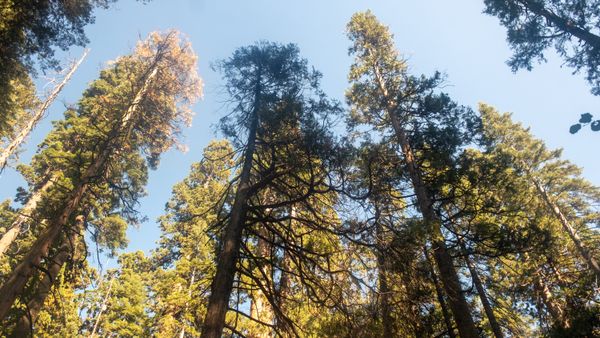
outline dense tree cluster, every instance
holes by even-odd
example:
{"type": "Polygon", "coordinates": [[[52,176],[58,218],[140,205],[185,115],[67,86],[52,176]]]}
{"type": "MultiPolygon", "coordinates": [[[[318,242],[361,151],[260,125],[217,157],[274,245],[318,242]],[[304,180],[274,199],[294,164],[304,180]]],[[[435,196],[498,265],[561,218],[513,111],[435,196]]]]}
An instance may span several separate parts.
{"type": "MultiPolygon", "coordinates": [[[[137,211],[150,171],[158,167],[162,153],[178,145],[181,129],[191,122],[191,106],[202,93],[192,46],[177,32],[152,33],[130,53],[109,63],[43,139],[30,163],[16,166],[28,184],[15,196],[21,207],[7,200],[0,204],[0,336],[5,337],[273,337],[592,337],[600,335],[600,309],[598,291],[600,248],[600,189],[583,179],[580,168],[561,157],[561,151],[550,149],[510,116],[482,103],[476,109],[461,105],[441,90],[442,74],[414,75],[394,44],[392,33],[369,11],[354,14],[347,26],[351,57],[345,105],[329,98],[320,87],[321,73],[309,66],[296,45],[261,42],[237,49],[232,56],[214,64],[223,77],[227,112],[219,124],[224,139],[211,141],[185,178],[174,186],[159,222],[161,236],[154,251],[119,253],[127,245],[126,230],[144,217],[137,211]],[[94,249],[119,259],[115,267],[104,271],[87,262],[94,249]]],[[[0,9],[0,52],[11,48],[12,54],[0,53],[1,99],[8,112],[0,120],[0,139],[4,148],[2,167],[41,117],[53,98],[39,102],[28,74],[34,54],[53,67],[52,48],[85,43],[82,27],[93,20],[92,7],[108,5],[110,1],[10,1],[0,9]],[[20,65],[21,74],[2,72],[10,63],[20,65]]],[[[509,41],[516,51],[510,65],[527,68],[552,43],[573,68],[586,70],[595,92],[598,84],[596,3],[550,1],[485,1],[488,13],[498,16],[509,31],[509,41]]],[[[580,123],[597,127],[590,113],[581,116],[580,123]]]]}

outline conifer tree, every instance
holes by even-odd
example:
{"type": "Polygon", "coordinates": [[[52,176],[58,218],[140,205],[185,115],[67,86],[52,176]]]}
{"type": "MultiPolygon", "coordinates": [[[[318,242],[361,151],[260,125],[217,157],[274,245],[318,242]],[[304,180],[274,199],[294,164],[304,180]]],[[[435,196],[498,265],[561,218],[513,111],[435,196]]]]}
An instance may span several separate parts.
{"type": "MultiPolygon", "coordinates": [[[[38,222],[45,218],[48,226],[38,231],[37,238],[20,262],[4,282],[0,302],[0,316],[4,319],[18,296],[23,301],[25,287],[29,287],[34,298],[40,290],[39,280],[43,274],[36,269],[53,248],[59,248],[64,240],[73,234],[79,236],[80,231],[73,226],[75,217],[80,214],[87,218],[86,225],[95,227],[96,239],[100,244],[113,245],[115,237],[109,233],[115,229],[122,239],[127,222],[136,222],[137,216],[134,207],[137,200],[143,193],[148,167],[155,168],[161,153],[176,143],[180,127],[190,121],[189,105],[199,95],[200,83],[195,70],[195,57],[189,45],[181,42],[176,31],[165,34],[152,33],[146,41],[140,43],[133,54],[119,59],[103,72],[84,94],[76,111],[68,110],[64,120],[57,123],[32,161],[30,181],[36,184],[57,172],[61,183],[56,184],[38,208],[38,222]]],[[[35,313],[27,313],[31,318],[35,321],[35,313]]]]}
{"type": "MultiPolygon", "coordinates": [[[[216,273],[212,285],[201,337],[220,337],[225,324],[225,318],[236,273],[245,266],[239,260],[241,249],[245,255],[252,254],[245,245],[247,239],[261,236],[251,224],[260,224],[256,217],[264,218],[268,210],[274,211],[299,201],[306,200],[315,193],[322,180],[309,174],[318,170],[318,160],[331,148],[328,133],[321,128],[319,117],[334,114],[338,111],[337,105],[331,103],[318,88],[319,73],[308,69],[307,62],[299,57],[297,46],[260,43],[255,45],[238,49],[231,58],[218,64],[227,82],[226,87],[232,98],[232,114],[224,119],[222,124],[225,134],[234,139],[236,147],[243,149],[238,161],[239,169],[232,205],[225,221],[218,248],[216,273]],[[274,199],[275,203],[267,203],[258,199],[267,188],[278,193],[281,197],[274,199]],[[245,228],[249,230],[252,237],[243,235],[245,228]],[[301,173],[309,173],[305,178],[301,173]],[[240,142],[243,136],[246,142],[240,142]]],[[[247,271],[244,276],[252,278],[253,274],[247,271]]],[[[273,297],[268,301],[273,305],[273,297]]]]}
{"type": "Polygon", "coordinates": [[[355,124],[370,124],[387,137],[391,133],[394,142],[399,145],[404,156],[405,167],[416,196],[416,204],[423,217],[424,225],[429,230],[433,254],[449,303],[460,333],[461,337],[478,337],[477,330],[471,314],[470,308],[462,291],[459,276],[455,268],[454,261],[445,243],[441,220],[435,209],[436,188],[440,179],[448,178],[452,171],[452,157],[465,143],[468,138],[469,129],[476,126],[476,120],[469,115],[469,111],[456,106],[446,95],[435,93],[435,89],[441,80],[438,74],[430,78],[409,76],[406,64],[399,56],[393,45],[392,37],[387,28],[379,23],[370,12],[355,14],[348,25],[348,35],[353,44],[349,52],[355,56],[355,62],[351,68],[349,78],[352,85],[347,95],[348,100],[352,107],[351,117],[355,124]],[[429,168],[428,172],[421,167],[425,162],[429,168]]]}

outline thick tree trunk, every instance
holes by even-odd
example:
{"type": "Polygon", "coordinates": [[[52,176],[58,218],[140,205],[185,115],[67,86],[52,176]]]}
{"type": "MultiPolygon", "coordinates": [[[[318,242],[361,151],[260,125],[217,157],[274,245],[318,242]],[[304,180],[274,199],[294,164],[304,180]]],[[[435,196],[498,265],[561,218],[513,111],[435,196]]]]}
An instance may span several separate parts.
{"type": "Polygon", "coordinates": [[[35,112],[11,142],[4,148],[0,154],[0,172],[4,169],[9,158],[18,148],[24,141],[37,124],[42,118],[45,112],[54,101],[60,92],[67,83],[88,54],[88,50],[86,49],[81,57],[77,62],[73,64],[69,71],[63,79],[53,90],[42,104],[35,112]]]}
{"type": "Polygon", "coordinates": [[[388,92],[383,79],[378,68],[374,67],[374,71],[378,85],[387,107],[387,114],[391,121],[393,129],[401,147],[417,200],[417,204],[426,225],[432,230],[431,239],[434,258],[440,272],[440,277],[448,298],[448,301],[462,338],[475,338],[479,336],[467,302],[461,289],[460,281],[454,265],[453,259],[445,246],[445,240],[441,230],[441,220],[435,212],[433,207],[434,201],[429,195],[427,188],[422,180],[420,170],[405,131],[397,115],[397,105],[388,92]]]}
{"type": "Polygon", "coordinates": [[[437,299],[441,309],[447,331],[450,338],[456,338],[454,327],[450,313],[446,302],[444,296],[444,292],[436,273],[434,264],[431,260],[429,253],[426,247],[423,248],[424,255],[429,263],[430,269],[436,292],[437,299]]]}
{"type": "Polygon", "coordinates": [[[27,312],[21,316],[12,335],[14,337],[23,337],[34,336],[33,327],[45,301],[55,283],[62,268],[69,258],[75,255],[79,238],[83,229],[84,217],[80,216],[75,219],[75,225],[68,237],[63,231],[62,238],[59,248],[53,258],[49,260],[45,272],[39,271],[38,274],[43,276],[37,285],[32,297],[27,303],[27,312]]]}
{"type": "Polygon", "coordinates": [[[16,266],[0,289],[0,321],[2,321],[12,306],[17,296],[21,294],[25,286],[33,275],[43,259],[48,255],[49,250],[58,238],[70,218],[77,209],[88,191],[90,183],[94,181],[97,177],[101,177],[107,162],[115,149],[121,147],[123,140],[119,137],[124,130],[128,131],[131,127],[129,122],[146,92],[150,82],[158,73],[157,62],[155,62],[144,79],[142,85],[125,113],[119,126],[112,130],[107,139],[107,145],[86,170],[79,182],[73,189],[66,201],[65,205],[60,213],[50,221],[48,227],[38,238],[22,261],[16,266]]]}
{"type": "Polygon", "coordinates": [[[472,264],[468,253],[463,243],[459,242],[464,256],[465,262],[470,273],[473,283],[475,286],[489,322],[493,333],[496,338],[504,338],[503,333],[494,313],[490,302],[488,298],[484,287],[482,282],[476,269],[472,264]]]}
{"type": "Polygon", "coordinates": [[[562,226],[576,246],[579,253],[586,262],[589,268],[595,273],[598,278],[600,278],[600,266],[583,242],[575,230],[571,225],[556,203],[552,201],[549,195],[543,186],[534,177],[532,179],[536,188],[554,215],[560,222],[562,226]]]}
{"type": "Polygon", "coordinates": [[[528,0],[516,0],[534,13],[545,18],[549,22],[563,31],[578,38],[580,40],[592,47],[596,50],[600,52],[600,37],[588,31],[577,26],[574,22],[559,16],[547,9],[539,2],[528,0]]]}
{"type": "Polygon", "coordinates": [[[3,234],[0,240],[0,258],[2,258],[10,246],[14,241],[22,230],[24,224],[28,221],[32,221],[32,215],[36,208],[44,192],[48,190],[54,183],[52,176],[47,181],[43,183],[41,187],[35,190],[27,202],[19,212],[19,214],[13,222],[7,232],[3,234]]]}
{"type": "Polygon", "coordinates": [[[256,138],[259,120],[258,114],[260,108],[261,82],[260,69],[259,71],[255,91],[254,103],[249,130],[243,165],[233,205],[230,212],[229,222],[226,227],[222,243],[222,250],[218,256],[216,274],[213,280],[201,336],[203,338],[220,338],[225,324],[225,318],[233,285],[236,268],[242,237],[242,233],[246,218],[246,207],[249,196],[251,185],[250,179],[256,142],[256,138]]]}

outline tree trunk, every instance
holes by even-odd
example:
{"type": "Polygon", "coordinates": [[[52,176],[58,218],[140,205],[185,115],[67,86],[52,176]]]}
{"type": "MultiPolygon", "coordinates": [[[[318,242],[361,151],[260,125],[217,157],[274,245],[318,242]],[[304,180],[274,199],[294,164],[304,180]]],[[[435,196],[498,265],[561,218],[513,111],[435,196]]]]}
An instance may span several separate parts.
{"type": "Polygon", "coordinates": [[[376,227],[377,255],[377,263],[379,279],[378,278],[379,286],[379,305],[381,312],[383,328],[383,337],[394,337],[392,321],[390,298],[391,294],[389,286],[387,268],[385,256],[386,246],[382,226],[378,223],[376,227]]]}
{"type": "Polygon", "coordinates": [[[68,259],[76,254],[77,247],[77,243],[83,229],[84,221],[84,216],[78,216],[75,221],[75,225],[70,235],[66,237],[64,232],[62,233],[60,246],[53,258],[48,261],[48,266],[44,272],[39,271],[38,274],[43,274],[44,276],[37,285],[32,297],[27,303],[27,312],[21,316],[12,335],[14,337],[24,337],[33,336],[33,327],[48,295],[49,295],[52,287],[56,284],[58,276],[68,259]]]}
{"type": "Polygon", "coordinates": [[[390,96],[378,68],[375,65],[374,70],[379,88],[385,100],[388,115],[404,156],[417,200],[417,204],[427,227],[432,230],[431,239],[434,258],[440,272],[440,277],[448,298],[448,301],[462,338],[475,338],[479,337],[469,306],[462,292],[459,278],[453,263],[453,259],[447,250],[444,237],[441,230],[441,220],[435,212],[433,207],[434,201],[430,196],[424,183],[405,130],[396,114],[398,106],[390,96]]]}
{"type": "Polygon", "coordinates": [[[250,181],[259,119],[260,97],[262,91],[260,70],[259,68],[255,90],[254,105],[251,118],[246,149],[244,155],[244,161],[240,177],[240,181],[235,196],[235,200],[230,212],[230,217],[222,241],[222,250],[218,256],[216,274],[213,280],[203,327],[201,335],[202,338],[220,338],[225,324],[225,318],[233,285],[243,228],[246,220],[246,207],[249,196],[251,185],[250,181]]]}
{"type": "MultiPolygon", "coordinates": [[[[184,313],[187,313],[189,310],[189,301],[192,297],[193,293],[193,287],[195,280],[196,274],[196,270],[197,269],[193,268],[192,269],[188,290],[188,298],[185,303],[184,309],[184,313]]],[[[185,324],[182,324],[182,327],[180,333],[179,338],[184,338],[185,332],[185,324]]]]}
{"type": "Polygon", "coordinates": [[[596,50],[596,51],[600,51],[600,37],[588,31],[577,26],[571,21],[559,16],[547,9],[541,4],[535,1],[527,0],[516,0],[537,15],[544,17],[546,20],[565,32],[576,37],[596,50]]]}
{"type": "Polygon", "coordinates": [[[503,333],[494,313],[490,302],[488,298],[484,287],[482,282],[476,269],[472,264],[468,253],[462,241],[459,241],[466,264],[471,276],[473,283],[475,286],[489,322],[493,333],[496,338],[504,338],[503,333]]]}
{"type": "Polygon", "coordinates": [[[122,118],[121,124],[110,132],[107,139],[107,144],[86,170],[79,182],[73,189],[66,201],[65,205],[60,213],[50,221],[48,228],[41,234],[22,261],[16,266],[0,289],[0,321],[2,321],[12,306],[17,296],[21,294],[25,286],[41,262],[48,254],[49,250],[57,239],[72,215],[78,208],[81,201],[85,196],[90,185],[97,177],[101,177],[107,162],[115,149],[123,146],[123,141],[120,136],[123,130],[129,130],[130,126],[129,122],[146,92],[150,81],[158,74],[157,62],[155,62],[145,78],[142,85],[122,118]]]}
{"type": "Polygon", "coordinates": [[[60,92],[70,79],[87,55],[89,50],[86,49],[81,57],[77,62],[73,64],[69,71],[63,79],[53,90],[39,108],[35,112],[15,137],[0,154],[0,173],[4,168],[9,158],[18,148],[42,118],[45,112],[54,101],[60,92]]]}
{"type": "Polygon", "coordinates": [[[13,222],[8,230],[4,233],[0,239],[0,258],[2,258],[12,243],[17,237],[22,230],[23,225],[29,220],[32,220],[32,215],[36,208],[44,192],[48,190],[54,183],[54,178],[51,177],[39,188],[35,190],[27,202],[19,212],[19,214],[13,222]]]}
{"type": "Polygon", "coordinates": [[[444,292],[439,280],[435,271],[435,267],[429,255],[429,253],[426,247],[424,247],[423,250],[425,256],[429,264],[430,270],[434,284],[438,301],[441,309],[447,331],[450,338],[456,338],[456,335],[454,331],[454,327],[450,313],[446,302],[444,296],[444,292]]]}
{"type": "MultiPolygon", "coordinates": [[[[271,306],[262,289],[259,287],[251,292],[251,307],[250,316],[261,322],[272,324],[273,322],[273,313],[271,306]]],[[[259,276],[258,279],[264,279],[271,278],[272,274],[271,263],[271,251],[268,242],[261,237],[258,238],[257,249],[258,258],[256,270],[259,276]]],[[[270,332],[271,328],[265,328],[261,325],[257,328],[257,332],[250,332],[249,337],[258,338],[266,338],[270,337],[270,332]]],[[[267,236],[264,228],[258,229],[261,236],[267,236]]],[[[264,287],[268,288],[268,283],[271,281],[267,281],[267,285],[264,287]]]]}
{"type": "Polygon", "coordinates": [[[553,296],[552,293],[539,274],[536,273],[536,275],[534,278],[534,288],[538,293],[541,300],[554,322],[558,323],[562,327],[567,328],[570,326],[568,321],[564,317],[564,312],[560,305],[556,301],[553,296]]]}
{"type": "MultiPolygon", "coordinates": [[[[557,204],[553,202],[544,187],[534,178],[532,179],[536,188],[554,215],[560,222],[563,228],[568,234],[572,241],[573,241],[579,252],[586,262],[589,268],[595,273],[598,278],[600,278],[600,266],[585,245],[575,230],[561,211],[557,204]]],[[[528,169],[528,173],[531,175],[528,169]]]]}
{"type": "Polygon", "coordinates": [[[100,309],[96,317],[92,331],[89,337],[90,338],[94,338],[96,333],[103,313],[107,307],[108,300],[110,296],[112,288],[113,283],[116,277],[114,275],[110,280],[109,284],[108,289],[104,297],[100,306],[100,309]]]}

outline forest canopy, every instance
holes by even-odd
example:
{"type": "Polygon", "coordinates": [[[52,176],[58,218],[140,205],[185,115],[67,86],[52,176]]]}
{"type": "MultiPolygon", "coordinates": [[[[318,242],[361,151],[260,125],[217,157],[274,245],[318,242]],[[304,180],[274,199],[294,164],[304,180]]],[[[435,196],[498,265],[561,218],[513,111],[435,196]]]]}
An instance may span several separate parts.
{"type": "MultiPolygon", "coordinates": [[[[474,105],[451,88],[452,76],[435,70],[422,74],[390,25],[366,8],[345,19],[342,54],[347,53],[337,93],[325,66],[332,51],[305,52],[303,43],[258,40],[246,42],[204,67],[203,47],[184,31],[157,29],[139,37],[126,53],[102,63],[79,89],[74,103],[63,102],[55,116],[56,100],[75,84],[96,51],[87,49],[40,95],[40,74],[67,65],[63,51],[95,43],[94,18],[119,8],[120,1],[7,1],[0,5],[0,179],[4,201],[0,203],[0,337],[494,337],[600,337],[600,188],[550,140],[540,137],[514,113],[503,112],[491,102],[474,105]],[[197,142],[192,125],[213,123],[204,144],[197,142]],[[202,98],[219,102],[213,113],[204,111],[202,98]],[[161,216],[150,220],[148,209],[161,216]]],[[[540,0],[483,1],[481,17],[495,16],[506,31],[511,70],[530,69],[550,53],[576,72],[583,72],[593,96],[599,95],[599,5],[595,2],[540,0]]],[[[570,137],[592,138],[595,134],[571,136],[587,125],[598,131],[593,113],[573,113],[579,124],[561,130],[570,137]]],[[[158,0],[139,7],[139,18],[152,11],[158,0]]]]}

